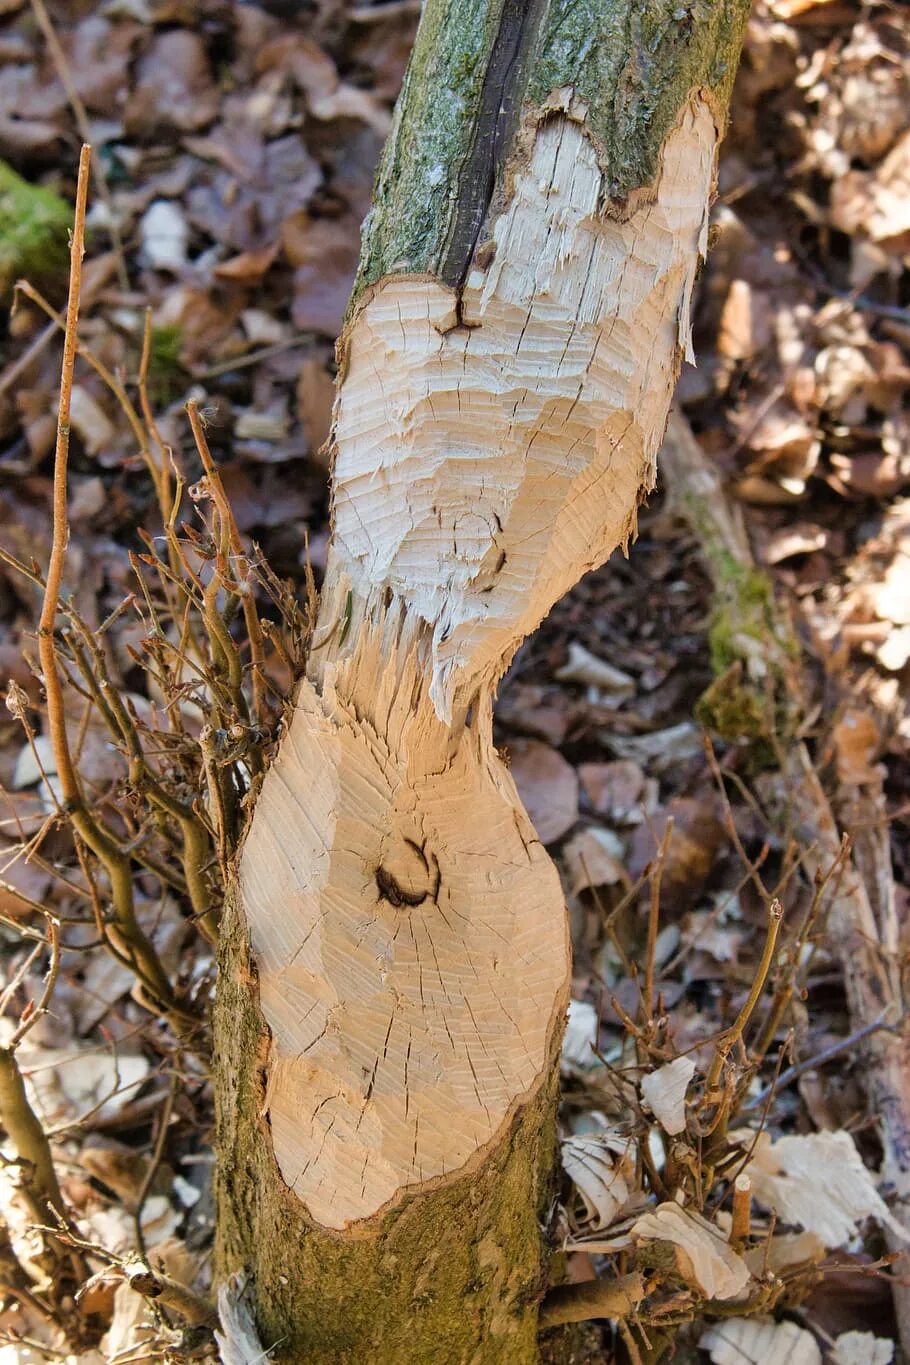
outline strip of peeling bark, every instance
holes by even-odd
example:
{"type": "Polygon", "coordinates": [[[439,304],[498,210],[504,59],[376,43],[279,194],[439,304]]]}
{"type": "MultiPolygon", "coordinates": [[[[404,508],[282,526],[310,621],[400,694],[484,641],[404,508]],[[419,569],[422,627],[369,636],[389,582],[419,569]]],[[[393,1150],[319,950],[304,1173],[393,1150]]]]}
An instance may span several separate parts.
{"type": "Polygon", "coordinates": [[[537,1305],[547,1283],[538,1220],[550,1192],[558,1046],[568,997],[569,945],[560,883],[491,741],[492,692],[517,647],[567,588],[632,534],[639,499],[649,487],[679,364],[688,343],[690,294],[705,242],[715,154],[748,5],[745,0],[684,6],[627,0],[429,0],[377,187],[346,331],[339,344],[341,383],[336,407],[332,542],[312,655],[278,754],[259,795],[226,912],[217,1014],[220,1172],[219,1257],[222,1270],[252,1269],[259,1330],[281,1360],[526,1361],[536,1358],[537,1305]]]}

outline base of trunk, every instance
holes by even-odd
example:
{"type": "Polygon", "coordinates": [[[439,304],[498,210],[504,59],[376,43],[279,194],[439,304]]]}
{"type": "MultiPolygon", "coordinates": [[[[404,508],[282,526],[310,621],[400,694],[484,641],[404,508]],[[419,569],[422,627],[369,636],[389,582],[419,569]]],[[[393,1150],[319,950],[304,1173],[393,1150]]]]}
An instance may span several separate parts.
{"type": "Polygon", "coordinates": [[[263,1117],[267,1039],[251,978],[247,930],[235,896],[229,897],[222,928],[220,974],[216,1008],[218,1197],[217,1278],[242,1269],[250,1276],[254,1313],[262,1342],[274,1362],[379,1362],[383,1365],[460,1365],[525,1365],[538,1360],[537,1306],[546,1284],[545,1250],[539,1226],[551,1194],[558,1073],[554,1057],[545,1087],[520,1109],[508,1129],[476,1156],[464,1173],[436,1189],[407,1196],[391,1212],[359,1225],[355,1232],[336,1233],[316,1228],[304,1217],[302,1205],[281,1179],[263,1117]]]}

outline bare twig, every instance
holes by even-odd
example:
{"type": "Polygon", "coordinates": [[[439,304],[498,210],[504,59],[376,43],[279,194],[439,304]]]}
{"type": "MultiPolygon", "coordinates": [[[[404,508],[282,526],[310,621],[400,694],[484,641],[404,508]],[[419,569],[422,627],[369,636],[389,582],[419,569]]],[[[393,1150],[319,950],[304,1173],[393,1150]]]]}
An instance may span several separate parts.
{"type": "MultiPolygon", "coordinates": [[[[88,113],[73,80],[70,67],[43,0],[31,0],[31,7],[43,34],[56,69],[74,114],[78,131],[83,143],[89,143],[91,135],[88,113]]],[[[130,285],[119,227],[103,165],[99,159],[94,168],[96,187],[107,212],[107,224],[116,259],[118,278],[121,289],[129,291],[130,285]]]]}
{"type": "Polygon", "coordinates": [[[33,1173],[30,1190],[35,1199],[40,1220],[46,1219],[46,1210],[41,1206],[46,1200],[61,1216],[65,1216],[65,1206],[55,1171],[48,1140],[41,1123],[30,1104],[21,1072],[11,1047],[0,1048],[0,1119],[20,1160],[29,1163],[33,1173]]]}
{"type": "Polygon", "coordinates": [[[130,863],[111,835],[91,815],[83,797],[68,738],[63,687],[58,664],[55,631],[68,540],[67,485],[71,398],[76,352],[86,210],[91,148],[82,146],[70,256],[70,282],[66,314],[54,467],[52,545],[38,630],[38,647],[45,687],[49,733],[56,762],[64,808],[76,832],[104,865],[110,878],[115,921],[108,931],[118,939],[117,947],[152,994],[167,1009],[175,1006],[172,989],[155,951],[136,921],[130,863]]]}

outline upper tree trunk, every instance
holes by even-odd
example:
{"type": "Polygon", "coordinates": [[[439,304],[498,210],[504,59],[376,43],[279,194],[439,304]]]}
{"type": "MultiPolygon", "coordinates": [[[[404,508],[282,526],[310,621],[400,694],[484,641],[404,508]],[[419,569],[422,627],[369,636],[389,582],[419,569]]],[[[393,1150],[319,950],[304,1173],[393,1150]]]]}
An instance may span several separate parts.
{"type": "Polygon", "coordinates": [[[538,1219],[551,1189],[557,1050],[568,996],[570,954],[560,883],[491,741],[491,695],[517,647],[560,595],[633,533],[638,502],[650,485],[680,360],[688,344],[690,295],[704,243],[715,158],[748,0],[680,5],[649,0],[428,0],[365,232],[361,267],[339,353],[341,381],[336,407],[332,544],[311,660],[279,751],[259,794],[226,915],[216,1023],[219,1102],[219,1258],[222,1271],[250,1268],[262,1337],[286,1361],[528,1362],[536,1357],[537,1304],[546,1284],[538,1219]]]}

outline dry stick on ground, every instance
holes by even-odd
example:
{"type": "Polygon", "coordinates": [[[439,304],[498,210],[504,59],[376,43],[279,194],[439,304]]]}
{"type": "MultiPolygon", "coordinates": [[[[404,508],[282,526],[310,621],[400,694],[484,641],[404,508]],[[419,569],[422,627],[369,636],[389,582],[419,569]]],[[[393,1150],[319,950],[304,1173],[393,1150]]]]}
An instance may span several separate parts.
{"type": "Polygon", "coordinates": [[[567,589],[633,533],[689,332],[689,302],[707,230],[716,152],[748,10],[746,0],[720,0],[692,11],[613,0],[428,0],[378,181],[344,337],[334,431],[333,533],[314,644],[279,751],[260,788],[237,870],[230,866],[216,1005],[219,1177],[218,1254],[221,1275],[250,1268],[261,1338],[285,1361],[359,1359],[527,1364],[537,1358],[537,1309],[548,1275],[539,1222],[551,1194],[559,1050],[570,980],[567,922],[560,882],[492,742],[492,693],[519,644],[567,589]]]}
{"type": "MultiPolygon", "coordinates": [[[[826,938],[841,964],[853,1028],[862,1040],[864,1063],[862,1070],[870,1111],[879,1121],[884,1157],[884,1176],[896,1201],[895,1211],[901,1224],[910,1227],[910,1023],[905,1010],[897,946],[899,937],[885,820],[869,824],[866,803],[863,821],[857,822],[854,839],[863,850],[851,858],[828,799],[804,743],[793,741],[782,755],[780,781],[775,792],[776,815],[783,828],[795,828],[805,849],[803,863],[818,888],[830,883],[826,938]],[[877,888],[878,916],[870,900],[869,885],[877,888]],[[873,874],[864,878],[855,865],[860,861],[873,874]],[[883,1016],[892,1027],[882,1028],[883,1016]]],[[[670,500],[696,533],[713,573],[719,551],[730,555],[742,571],[755,570],[739,510],[730,507],[718,473],[705,456],[684,417],[673,412],[661,458],[670,500]]],[[[910,1356],[910,1287],[900,1282],[906,1271],[899,1265],[892,1287],[903,1348],[910,1356]]],[[[790,635],[781,617],[778,636],[765,641],[769,657],[781,651],[781,641],[790,635]]],[[[857,796],[855,788],[839,793],[848,818],[857,796]]],[[[881,788],[871,794],[876,812],[884,812],[881,788]]],[[[898,1251],[906,1247],[889,1231],[885,1234],[898,1251]]]]}
{"type": "Polygon", "coordinates": [[[56,762],[63,807],[76,832],[104,866],[110,878],[114,921],[105,929],[153,997],[174,1015],[180,1013],[169,981],[155,951],[136,920],[130,860],[113,837],[88,810],[74,764],[68,738],[63,685],[58,666],[55,632],[69,534],[67,504],[67,473],[70,427],[70,409],[76,351],[85,222],[91,149],[84,145],[80,155],[74,223],[71,240],[69,293],[67,303],[54,464],[52,545],[38,630],[38,647],[46,695],[49,734],[56,762]]]}

